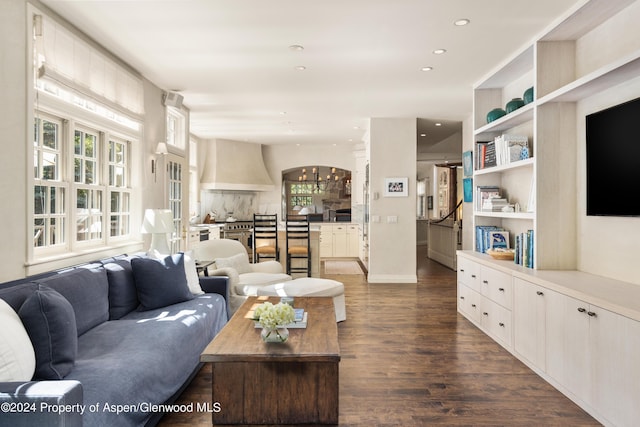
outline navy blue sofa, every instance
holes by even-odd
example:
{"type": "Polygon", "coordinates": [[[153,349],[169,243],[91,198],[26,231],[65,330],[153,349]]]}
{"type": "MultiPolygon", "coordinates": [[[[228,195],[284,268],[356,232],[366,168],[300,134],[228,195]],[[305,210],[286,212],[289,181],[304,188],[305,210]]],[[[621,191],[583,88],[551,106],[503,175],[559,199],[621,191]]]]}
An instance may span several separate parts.
{"type": "Polygon", "coordinates": [[[38,380],[38,365],[33,381],[0,383],[0,404],[15,411],[0,411],[0,425],[23,426],[140,426],[156,424],[162,416],[162,406],[174,401],[201,367],[200,353],[228,321],[228,278],[223,276],[198,278],[204,294],[188,296],[184,301],[156,308],[143,307],[141,312],[140,290],[136,285],[140,273],[132,270],[132,264],[145,257],[123,256],[1,284],[0,295],[19,315],[29,297],[37,291],[39,295],[52,289],[69,301],[74,312],[77,331],[77,352],[71,365],[61,367],[71,369],[62,379],[38,380]],[[69,405],[64,413],[45,410],[49,405],[69,405]]]}

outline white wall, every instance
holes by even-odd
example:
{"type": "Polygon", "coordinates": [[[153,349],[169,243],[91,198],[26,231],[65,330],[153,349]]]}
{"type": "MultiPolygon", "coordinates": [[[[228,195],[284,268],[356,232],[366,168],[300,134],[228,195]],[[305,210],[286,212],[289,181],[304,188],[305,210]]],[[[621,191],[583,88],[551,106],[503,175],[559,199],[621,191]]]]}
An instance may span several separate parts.
{"type": "Polygon", "coordinates": [[[368,281],[372,283],[417,283],[416,264],[416,179],[417,175],[416,140],[416,119],[384,118],[372,118],[370,122],[370,190],[372,197],[370,209],[370,231],[369,240],[370,252],[368,281]],[[385,177],[408,177],[409,189],[408,197],[384,197],[385,177]],[[397,217],[397,223],[388,223],[389,217],[397,217]],[[376,192],[379,197],[375,197],[376,192]]]}
{"type": "Polygon", "coordinates": [[[27,106],[26,101],[27,47],[26,3],[22,1],[0,0],[2,12],[0,16],[0,77],[0,91],[2,98],[0,105],[0,144],[2,155],[0,155],[0,200],[4,201],[0,205],[0,233],[2,240],[0,247],[0,282],[23,276],[25,270],[27,222],[25,194],[29,194],[26,187],[26,167],[27,163],[25,145],[27,141],[27,106]]]}
{"type": "MultiPolygon", "coordinates": [[[[473,250],[473,202],[463,202],[462,240],[462,248],[465,250],[473,250]]],[[[475,142],[473,134],[473,118],[471,114],[463,122],[463,146],[462,151],[473,151],[475,142]]]]}

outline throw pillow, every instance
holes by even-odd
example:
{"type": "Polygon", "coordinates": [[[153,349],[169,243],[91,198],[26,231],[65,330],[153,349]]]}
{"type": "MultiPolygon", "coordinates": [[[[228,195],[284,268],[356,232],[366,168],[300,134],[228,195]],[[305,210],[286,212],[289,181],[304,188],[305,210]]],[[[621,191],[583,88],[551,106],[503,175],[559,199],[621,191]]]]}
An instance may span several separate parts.
{"type": "Polygon", "coordinates": [[[226,258],[216,258],[216,268],[232,268],[236,270],[240,274],[248,273],[252,272],[252,270],[246,254],[240,253],[233,256],[226,258]]]}
{"type": "Polygon", "coordinates": [[[106,272],[102,265],[89,264],[85,266],[72,269],[37,281],[38,284],[45,285],[61,294],[71,305],[74,311],[78,337],[98,325],[109,320],[109,285],[106,272]]]}
{"type": "Polygon", "coordinates": [[[58,292],[46,286],[40,285],[36,291],[25,300],[18,313],[34,347],[36,364],[34,378],[39,380],[54,379],[62,379],[71,372],[77,353],[77,329],[74,311],[70,303],[58,292]]]}
{"type": "Polygon", "coordinates": [[[184,252],[184,261],[185,273],[188,286],[191,293],[197,295],[204,294],[204,293],[200,285],[199,278],[197,271],[195,258],[194,257],[192,251],[184,252]]]}
{"type": "Polygon", "coordinates": [[[21,381],[30,381],[35,371],[36,362],[34,349],[32,344],[23,324],[18,315],[10,305],[0,298],[0,324],[2,327],[0,330],[0,362],[0,382],[21,381]]]}
{"type": "Polygon", "coordinates": [[[162,260],[147,258],[135,258],[131,260],[132,269],[140,305],[137,311],[145,311],[170,305],[189,300],[194,297],[188,288],[184,266],[184,257],[182,253],[171,256],[168,256],[162,260]]]}
{"type": "Polygon", "coordinates": [[[128,313],[136,309],[139,305],[136,286],[131,265],[131,258],[126,259],[118,259],[107,263],[103,266],[106,269],[109,286],[109,320],[116,320],[121,318],[128,313]]]}

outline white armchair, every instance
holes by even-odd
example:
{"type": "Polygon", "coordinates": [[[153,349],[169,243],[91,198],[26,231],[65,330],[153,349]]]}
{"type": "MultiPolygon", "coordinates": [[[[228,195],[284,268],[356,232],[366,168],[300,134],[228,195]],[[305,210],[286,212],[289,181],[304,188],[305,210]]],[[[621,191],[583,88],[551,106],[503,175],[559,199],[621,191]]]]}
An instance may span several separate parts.
{"type": "Polygon", "coordinates": [[[230,305],[232,313],[243,303],[247,296],[256,296],[258,288],[291,280],[291,276],[284,273],[284,269],[280,262],[272,260],[258,263],[250,264],[248,260],[248,254],[244,246],[239,241],[228,239],[213,239],[200,242],[194,249],[195,259],[199,261],[215,261],[208,269],[208,275],[228,276],[230,281],[229,291],[230,295],[230,305]]]}

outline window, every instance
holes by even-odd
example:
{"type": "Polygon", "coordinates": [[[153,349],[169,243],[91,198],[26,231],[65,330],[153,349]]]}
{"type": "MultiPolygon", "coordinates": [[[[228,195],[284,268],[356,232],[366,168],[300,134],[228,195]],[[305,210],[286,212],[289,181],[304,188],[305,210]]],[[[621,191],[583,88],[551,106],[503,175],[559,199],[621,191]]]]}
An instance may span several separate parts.
{"type": "Polygon", "coordinates": [[[110,214],[110,226],[109,237],[125,236],[129,234],[130,226],[130,191],[127,186],[129,177],[128,171],[129,145],[126,141],[109,140],[109,157],[108,162],[109,174],[110,214]]]}
{"type": "Polygon", "coordinates": [[[66,241],[65,229],[67,220],[65,206],[66,186],[60,181],[61,149],[61,121],[51,118],[36,118],[34,126],[34,176],[33,247],[53,247],[63,245],[66,241]]]}
{"type": "Polygon", "coordinates": [[[180,233],[182,229],[182,200],[183,196],[182,173],[183,165],[177,161],[169,161],[168,166],[169,205],[172,212],[174,225],[171,240],[171,249],[172,253],[178,253],[181,249],[181,240],[180,233]]]}
{"type": "Polygon", "coordinates": [[[167,107],[167,111],[166,115],[167,119],[166,128],[166,140],[167,144],[182,150],[185,150],[186,146],[185,133],[185,118],[181,111],[172,107],[167,107]]]}
{"type": "Polygon", "coordinates": [[[299,183],[291,183],[289,187],[290,199],[290,207],[299,206],[303,207],[313,205],[313,197],[314,183],[299,183]]]}
{"type": "Polygon", "coordinates": [[[109,244],[111,238],[121,238],[130,236],[131,197],[130,178],[130,142],[109,134],[110,129],[97,130],[83,125],[72,118],[57,118],[37,111],[34,123],[34,180],[33,245],[36,259],[44,249],[47,254],[66,251],[78,245],[95,247],[109,244]],[[64,135],[72,135],[67,141],[64,135]],[[64,158],[70,159],[65,163],[64,158]]]}

